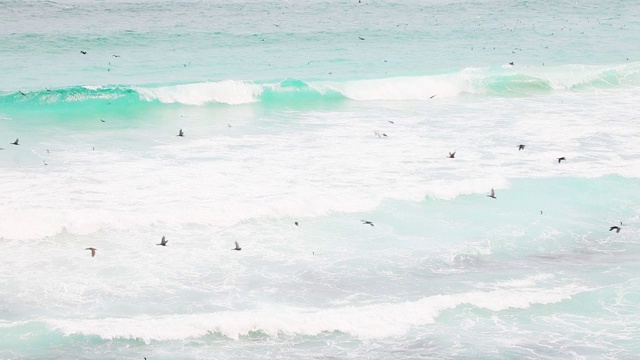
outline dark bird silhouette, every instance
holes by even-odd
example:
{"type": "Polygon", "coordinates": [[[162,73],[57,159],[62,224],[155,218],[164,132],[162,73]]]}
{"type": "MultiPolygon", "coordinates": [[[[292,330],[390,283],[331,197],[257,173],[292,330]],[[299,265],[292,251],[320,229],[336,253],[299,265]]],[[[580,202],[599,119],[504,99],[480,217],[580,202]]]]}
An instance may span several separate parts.
{"type": "Polygon", "coordinates": [[[95,257],[95,254],[97,249],[92,247],[84,249],[87,250],[91,250],[91,256],[94,257],[95,257]]]}
{"type": "Polygon", "coordinates": [[[85,51],[80,51],[82,55],[83,54],[87,54],[87,52],[85,51]]]}
{"type": "Polygon", "coordinates": [[[514,66],[514,62],[510,62],[509,65],[514,66]]]}
{"type": "Polygon", "coordinates": [[[19,139],[18,138],[13,142],[9,144],[18,145],[19,145],[19,139]]]}
{"type": "Polygon", "coordinates": [[[183,137],[184,137],[184,133],[182,129],[180,129],[178,135],[176,136],[183,137]]]}
{"type": "Polygon", "coordinates": [[[119,58],[120,56],[115,54],[111,55],[116,58],[119,58]]]}
{"type": "Polygon", "coordinates": [[[164,235],[161,240],[161,243],[155,245],[166,246],[168,242],[168,239],[167,241],[164,235]]]}
{"type": "Polygon", "coordinates": [[[374,225],[371,221],[361,220],[362,222],[362,224],[367,225],[369,225],[374,226],[374,225]]]}
{"type": "Polygon", "coordinates": [[[366,40],[362,37],[359,37],[360,40],[366,40]]]}
{"type": "Polygon", "coordinates": [[[560,163],[562,162],[560,161],[564,161],[562,160],[566,161],[566,158],[565,157],[561,157],[557,159],[559,164],[560,163]]]}
{"type": "Polygon", "coordinates": [[[20,94],[24,96],[28,95],[27,94],[21,91],[19,91],[20,94]]]}
{"type": "Polygon", "coordinates": [[[394,121],[389,120],[388,122],[392,124],[394,124],[394,121]]]}
{"type": "Polygon", "coordinates": [[[453,152],[449,152],[449,158],[455,158],[456,151],[455,153],[455,151],[453,152]]]}
{"type": "Polygon", "coordinates": [[[241,248],[237,242],[236,240],[235,244],[235,248],[231,249],[232,250],[240,251],[241,249],[241,248]]]}
{"type": "Polygon", "coordinates": [[[299,226],[299,223],[297,221],[293,223],[296,224],[294,225],[299,226]]]}
{"type": "Polygon", "coordinates": [[[525,145],[520,144],[519,146],[518,144],[518,150],[521,151],[519,150],[523,150],[525,149],[525,145]]]}
{"type": "Polygon", "coordinates": [[[432,99],[438,95],[436,94],[435,94],[431,96],[430,99],[432,99]]]}
{"type": "Polygon", "coordinates": [[[490,195],[486,195],[489,197],[494,198],[492,199],[497,199],[495,195],[495,192],[493,188],[492,187],[490,195]]]}
{"type": "Polygon", "coordinates": [[[616,231],[616,233],[619,233],[621,229],[619,226],[611,226],[609,231],[617,230],[616,231]]]}
{"type": "Polygon", "coordinates": [[[100,119],[100,121],[104,123],[105,122],[107,122],[103,119],[100,119]]]}

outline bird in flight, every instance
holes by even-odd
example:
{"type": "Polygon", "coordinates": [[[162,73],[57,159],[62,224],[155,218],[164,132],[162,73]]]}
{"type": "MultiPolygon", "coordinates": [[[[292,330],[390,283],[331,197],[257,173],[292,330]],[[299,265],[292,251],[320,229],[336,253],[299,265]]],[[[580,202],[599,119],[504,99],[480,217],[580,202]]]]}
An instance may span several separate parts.
{"type": "Polygon", "coordinates": [[[520,144],[519,146],[518,144],[518,150],[521,151],[519,150],[523,150],[525,149],[525,145],[520,144]]]}
{"type": "Polygon", "coordinates": [[[184,133],[182,129],[180,129],[178,135],[176,136],[183,137],[184,137],[184,133]]]}
{"type": "Polygon", "coordinates": [[[369,225],[374,226],[374,225],[371,221],[361,220],[362,222],[362,224],[367,225],[369,225]]]}
{"type": "Polygon", "coordinates": [[[490,195],[486,195],[491,198],[496,199],[495,192],[493,188],[492,187],[490,195]]]}
{"type": "Polygon", "coordinates": [[[95,257],[96,251],[98,249],[91,247],[89,248],[84,249],[87,250],[91,250],[91,256],[94,257],[95,257]]]}
{"type": "Polygon", "coordinates": [[[622,224],[621,220],[620,222],[620,226],[616,226],[611,226],[609,231],[617,230],[616,231],[616,233],[619,233],[621,229],[622,224]]]}
{"type": "Polygon", "coordinates": [[[449,158],[455,158],[455,153],[457,152],[453,151],[455,152],[449,152],[449,158]]]}
{"type": "Polygon", "coordinates": [[[566,161],[566,158],[565,157],[561,157],[557,159],[559,164],[560,163],[562,162],[560,161],[564,161],[562,160],[566,161]]]}
{"type": "Polygon", "coordinates": [[[19,139],[18,138],[13,142],[9,144],[18,145],[19,145],[19,139]]]}
{"type": "Polygon", "coordinates": [[[235,248],[231,249],[232,250],[240,251],[241,249],[241,248],[238,243],[239,242],[235,241],[235,248]]]}
{"type": "Polygon", "coordinates": [[[166,246],[168,242],[168,239],[167,241],[164,235],[161,240],[161,243],[155,245],[166,246]]]}

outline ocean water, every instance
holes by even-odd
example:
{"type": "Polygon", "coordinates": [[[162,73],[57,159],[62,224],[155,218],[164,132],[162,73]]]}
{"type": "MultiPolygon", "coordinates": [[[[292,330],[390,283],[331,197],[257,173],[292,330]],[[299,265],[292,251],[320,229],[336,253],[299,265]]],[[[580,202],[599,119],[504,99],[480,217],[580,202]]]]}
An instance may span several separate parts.
{"type": "Polygon", "coordinates": [[[245,0],[241,1],[87,0],[55,1],[0,0],[0,259],[0,359],[430,359],[632,359],[640,352],[640,51],[640,4],[636,1],[452,1],[307,1],[245,0]],[[620,233],[608,230],[622,221],[620,233]],[[156,246],[164,235],[168,246],[156,246]],[[236,240],[243,250],[231,251],[236,240]],[[98,248],[94,258],[86,247],[98,248]],[[495,189],[496,200],[485,196],[495,189]]]}

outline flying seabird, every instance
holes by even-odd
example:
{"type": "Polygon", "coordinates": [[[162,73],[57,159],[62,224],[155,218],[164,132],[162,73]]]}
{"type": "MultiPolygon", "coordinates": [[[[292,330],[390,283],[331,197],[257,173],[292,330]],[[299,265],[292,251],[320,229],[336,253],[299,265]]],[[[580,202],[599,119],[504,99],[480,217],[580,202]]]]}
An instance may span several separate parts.
{"type": "Polygon", "coordinates": [[[121,56],[114,54],[111,56],[118,58],[121,56]]]}
{"type": "Polygon", "coordinates": [[[176,136],[183,137],[184,137],[184,134],[182,129],[180,129],[179,132],[180,133],[176,136]]]}
{"type": "Polygon", "coordinates": [[[449,152],[449,158],[455,158],[455,153],[457,152],[453,151],[455,152],[449,152]]]}
{"type": "Polygon", "coordinates": [[[616,233],[619,233],[621,229],[619,226],[611,226],[609,231],[617,230],[616,231],[616,233]]]}
{"type": "Polygon", "coordinates": [[[18,145],[19,145],[19,139],[18,138],[13,142],[9,144],[18,145]]]}
{"type": "Polygon", "coordinates": [[[87,54],[87,52],[85,51],[80,51],[82,55],[83,54],[87,54]]]}
{"type": "Polygon", "coordinates": [[[366,40],[362,37],[359,37],[360,40],[366,40]]]}
{"type": "Polygon", "coordinates": [[[431,96],[430,99],[432,99],[438,95],[436,94],[435,94],[431,96]]]}
{"type": "Polygon", "coordinates": [[[565,160],[566,162],[566,158],[565,157],[561,157],[557,159],[559,164],[560,162],[561,164],[561,161],[565,160]]]}
{"type": "Polygon", "coordinates": [[[161,240],[161,243],[155,245],[165,246],[166,246],[166,245],[168,242],[169,241],[165,239],[165,236],[163,236],[161,240]]]}
{"type": "Polygon", "coordinates": [[[104,123],[105,122],[107,122],[103,119],[100,119],[100,121],[104,123]]]}
{"type": "Polygon", "coordinates": [[[518,144],[518,148],[519,152],[520,150],[524,150],[525,149],[525,145],[521,144],[519,146],[518,144]]]}
{"type": "Polygon", "coordinates": [[[19,90],[19,93],[24,96],[28,95],[27,94],[19,90]]]}
{"type": "Polygon", "coordinates": [[[293,223],[296,224],[294,225],[299,226],[299,223],[297,221],[293,223]]]}
{"type": "Polygon", "coordinates": [[[369,225],[374,226],[374,225],[371,221],[361,220],[362,222],[362,224],[367,225],[369,225]]]}
{"type": "Polygon", "coordinates": [[[235,248],[234,248],[230,250],[235,250],[240,251],[241,249],[241,248],[238,243],[239,242],[235,241],[235,248]]]}
{"type": "Polygon", "coordinates": [[[514,66],[514,62],[510,62],[509,65],[514,66]]]}
{"type": "Polygon", "coordinates": [[[95,257],[95,254],[97,249],[92,247],[84,249],[87,250],[91,250],[91,253],[92,257],[95,257]]]}
{"type": "Polygon", "coordinates": [[[496,199],[495,192],[493,188],[492,187],[490,195],[486,195],[491,198],[496,199]]]}
{"type": "Polygon", "coordinates": [[[394,124],[394,121],[388,120],[389,123],[394,124]]]}

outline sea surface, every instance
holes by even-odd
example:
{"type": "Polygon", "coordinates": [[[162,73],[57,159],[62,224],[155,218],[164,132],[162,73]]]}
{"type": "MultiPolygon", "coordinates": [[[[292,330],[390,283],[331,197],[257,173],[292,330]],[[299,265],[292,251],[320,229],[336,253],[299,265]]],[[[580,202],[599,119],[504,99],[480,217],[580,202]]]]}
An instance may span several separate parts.
{"type": "Polygon", "coordinates": [[[226,1],[104,0],[37,1],[0,0],[0,359],[634,359],[640,352],[640,18],[639,1],[357,0],[230,0],[226,1]],[[164,235],[168,246],[157,246],[164,235]]]}

